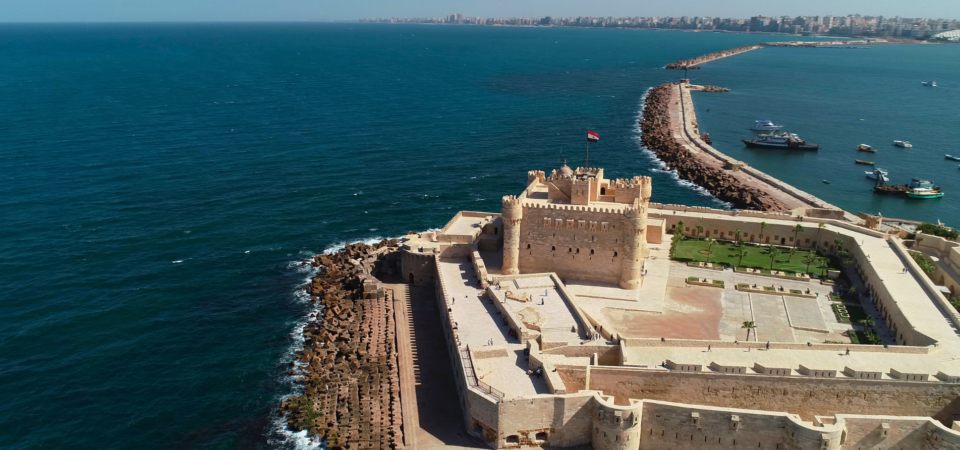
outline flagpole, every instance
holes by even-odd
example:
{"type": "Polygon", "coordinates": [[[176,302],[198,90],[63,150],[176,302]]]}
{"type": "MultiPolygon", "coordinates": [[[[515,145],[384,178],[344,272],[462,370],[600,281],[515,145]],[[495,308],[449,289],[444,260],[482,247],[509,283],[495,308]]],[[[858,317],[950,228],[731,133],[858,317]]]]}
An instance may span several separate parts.
{"type": "Polygon", "coordinates": [[[590,169],[589,168],[589,139],[587,140],[586,149],[586,168],[590,169]]]}

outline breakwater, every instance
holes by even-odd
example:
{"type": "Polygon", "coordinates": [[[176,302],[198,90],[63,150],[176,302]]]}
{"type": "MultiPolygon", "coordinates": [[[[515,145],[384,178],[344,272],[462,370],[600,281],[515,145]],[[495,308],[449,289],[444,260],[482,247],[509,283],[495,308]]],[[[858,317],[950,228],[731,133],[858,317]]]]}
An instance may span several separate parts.
{"type": "Polygon", "coordinates": [[[361,243],[349,245],[335,254],[315,256],[309,263],[321,270],[305,288],[312,300],[323,305],[309,319],[303,330],[304,347],[290,364],[289,375],[295,376],[304,386],[303,393],[281,402],[280,412],[286,416],[288,428],[297,431],[307,431],[312,438],[326,440],[328,448],[345,448],[347,443],[368,449],[387,449],[402,446],[399,369],[393,306],[393,300],[372,275],[398,248],[396,239],[382,241],[372,246],[361,243]]]}
{"type": "Polygon", "coordinates": [[[666,69],[680,70],[695,69],[700,69],[699,64],[703,64],[723,58],[758,49],[763,47],[763,45],[751,45],[749,46],[744,46],[718,52],[711,53],[694,58],[671,63],[665,66],[666,69]]]}
{"type": "Polygon", "coordinates": [[[679,178],[698,184],[720,200],[730,203],[740,209],[747,209],[767,211],[790,211],[789,207],[761,190],[742,182],[722,169],[707,164],[697,157],[678,139],[676,131],[682,125],[671,120],[670,103],[678,101],[674,93],[676,86],[672,82],[653,88],[647,96],[643,116],[639,121],[641,127],[643,144],[671,169],[676,171],[679,178]]]}

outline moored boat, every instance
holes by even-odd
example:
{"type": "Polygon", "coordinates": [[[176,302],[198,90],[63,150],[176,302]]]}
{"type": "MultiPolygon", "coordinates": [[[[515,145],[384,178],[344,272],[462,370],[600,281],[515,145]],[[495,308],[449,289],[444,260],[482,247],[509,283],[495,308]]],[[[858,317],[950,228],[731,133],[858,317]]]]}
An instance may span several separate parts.
{"type": "Polygon", "coordinates": [[[877,180],[881,176],[884,182],[889,182],[888,171],[880,168],[876,168],[876,170],[872,171],[865,171],[866,178],[873,180],[877,180]]]}
{"type": "Polygon", "coordinates": [[[864,152],[875,153],[878,151],[871,146],[867,144],[859,144],[858,147],[858,151],[864,152]]]}
{"type": "Polygon", "coordinates": [[[953,156],[949,154],[945,154],[945,159],[957,161],[960,161],[960,157],[957,156],[953,156]]]}
{"type": "Polygon", "coordinates": [[[938,188],[917,188],[915,189],[911,189],[906,191],[906,195],[911,198],[924,199],[941,198],[945,194],[938,188]]]}
{"type": "Polygon", "coordinates": [[[820,145],[807,143],[794,133],[782,133],[778,134],[766,134],[760,135],[751,140],[741,140],[747,147],[756,148],[773,148],[784,149],[807,150],[818,150],[820,145]]]}
{"type": "Polygon", "coordinates": [[[856,165],[857,164],[868,165],[875,165],[875,163],[870,161],[860,160],[855,160],[856,165]]]}
{"type": "Polygon", "coordinates": [[[897,140],[893,141],[894,145],[903,148],[912,148],[912,144],[908,141],[902,141],[897,140]]]}
{"type": "Polygon", "coordinates": [[[775,125],[772,121],[768,120],[757,120],[750,130],[757,131],[774,131],[783,128],[783,125],[775,125]]]}

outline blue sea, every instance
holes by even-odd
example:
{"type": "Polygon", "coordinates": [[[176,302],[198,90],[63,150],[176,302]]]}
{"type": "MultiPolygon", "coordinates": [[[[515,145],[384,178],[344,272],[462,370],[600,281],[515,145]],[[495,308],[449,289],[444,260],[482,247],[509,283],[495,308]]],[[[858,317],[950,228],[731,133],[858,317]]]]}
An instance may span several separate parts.
{"type": "MultiPolygon", "coordinates": [[[[283,369],[298,347],[297,333],[312,305],[298,289],[313,273],[297,262],[354,241],[377,240],[442,226],[457,210],[499,211],[500,197],[523,189],[527,170],[582,165],[586,129],[598,132],[601,142],[590,147],[591,164],[605,167],[608,177],[653,176],[655,201],[718,207],[725,205],[667,173],[639,143],[636,124],[647,89],[682,75],[661,69],[668,62],[743,45],[793,37],[616,30],[507,28],[303,23],[299,24],[180,24],[0,25],[0,371],[0,448],[150,449],[155,448],[295,448],[303,441],[285,431],[276,410],[280,399],[296,391],[283,369]]],[[[733,87],[733,93],[695,96],[701,124],[723,150],[842,207],[960,224],[958,170],[940,154],[959,151],[960,46],[894,46],[857,50],[764,49],[709,64],[692,75],[695,82],[733,87]],[[946,198],[919,203],[873,197],[850,148],[863,140],[881,149],[876,158],[897,182],[914,175],[932,178],[947,189],[946,198]],[[815,154],[778,154],[744,151],[737,143],[754,119],[775,119],[825,149],[815,154]],[[911,151],[887,146],[891,139],[912,140],[911,151]],[[935,78],[942,88],[922,90],[918,82],[935,78]]]]}

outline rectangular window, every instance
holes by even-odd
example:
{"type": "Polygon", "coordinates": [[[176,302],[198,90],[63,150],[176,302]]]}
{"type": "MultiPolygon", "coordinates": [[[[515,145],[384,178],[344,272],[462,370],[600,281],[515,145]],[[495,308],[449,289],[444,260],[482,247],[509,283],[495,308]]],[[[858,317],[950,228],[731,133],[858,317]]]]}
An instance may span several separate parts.
{"type": "Polygon", "coordinates": [[[544,217],[543,222],[544,227],[547,228],[551,228],[552,222],[552,220],[548,217],[544,217]]]}

